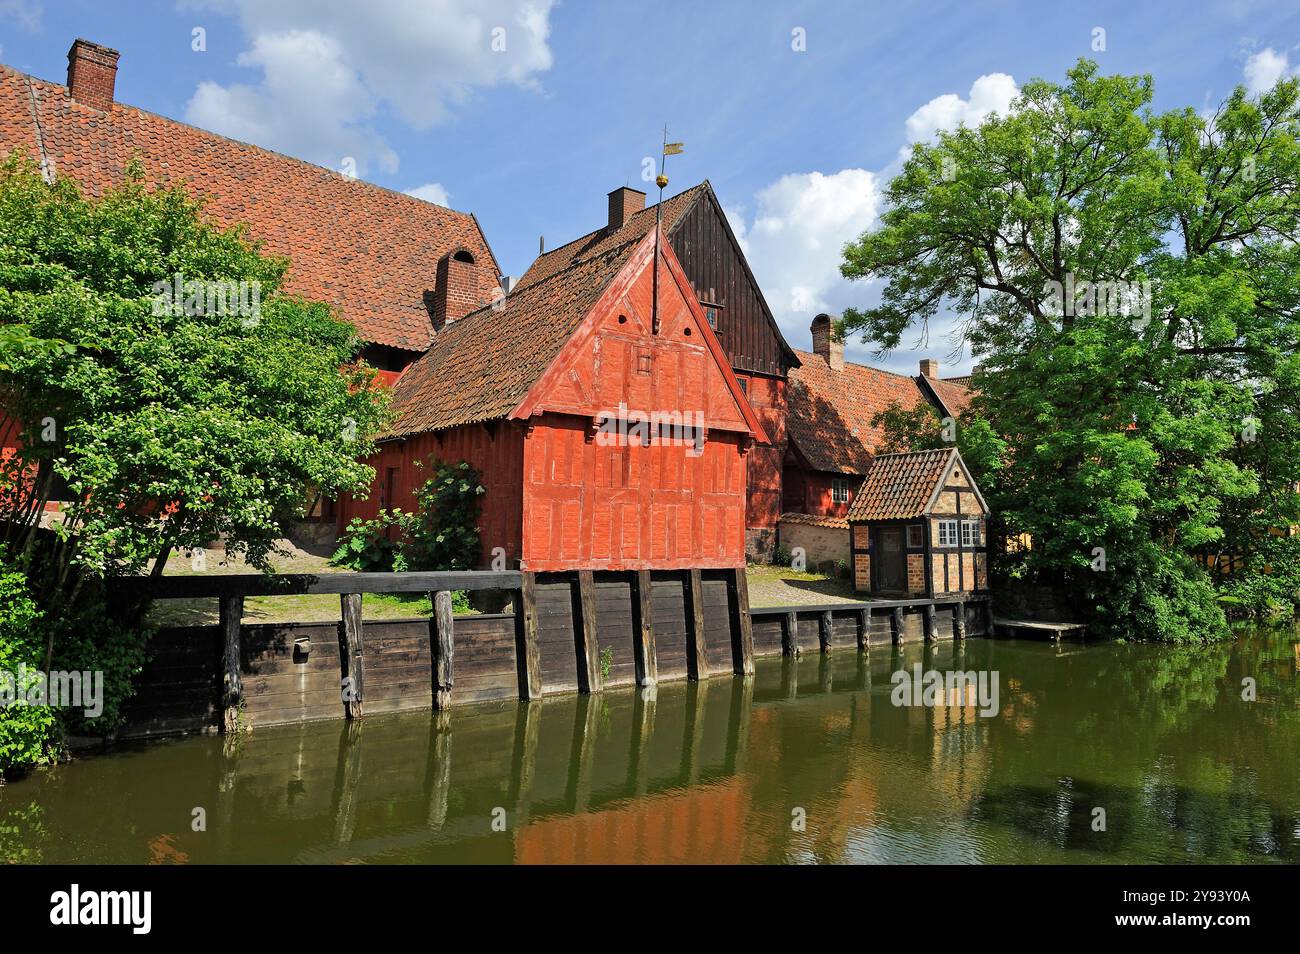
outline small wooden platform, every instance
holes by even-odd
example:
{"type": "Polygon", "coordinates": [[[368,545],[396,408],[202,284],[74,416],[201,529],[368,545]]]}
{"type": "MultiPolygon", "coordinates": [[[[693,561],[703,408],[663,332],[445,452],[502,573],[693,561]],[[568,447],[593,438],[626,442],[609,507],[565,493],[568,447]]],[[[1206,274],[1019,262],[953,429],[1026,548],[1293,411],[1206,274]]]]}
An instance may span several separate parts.
{"type": "Polygon", "coordinates": [[[1029,620],[1015,620],[995,617],[992,621],[993,636],[1050,638],[1058,642],[1063,638],[1083,638],[1086,634],[1088,624],[1075,622],[1053,622],[1029,620]]]}

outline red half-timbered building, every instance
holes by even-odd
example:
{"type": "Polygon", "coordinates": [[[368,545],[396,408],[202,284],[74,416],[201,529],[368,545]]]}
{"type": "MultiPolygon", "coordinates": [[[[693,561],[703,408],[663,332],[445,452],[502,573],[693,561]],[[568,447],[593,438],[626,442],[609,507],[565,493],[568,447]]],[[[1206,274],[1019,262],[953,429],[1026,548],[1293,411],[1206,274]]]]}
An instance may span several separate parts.
{"type": "MultiPolygon", "coordinates": [[[[460,316],[453,307],[437,317],[431,348],[402,375],[392,393],[400,417],[374,458],[377,485],[367,499],[340,501],[341,520],[372,516],[379,507],[413,508],[415,490],[427,477],[422,460],[466,460],[480,472],[486,491],[482,498],[481,543],[484,563],[497,554],[526,570],[730,568],[744,565],[747,466],[754,444],[766,445],[769,438],[749,403],[666,236],[657,243],[654,228],[630,241],[600,250],[523,285],[495,304],[460,316]],[[656,303],[655,250],[659,261],[656,303]]],[[[471,278],[469,262],[458,268],[453,254],[450,289],[471,278]]]]}
{"type": "MultiPolygon", "coordinates": [[[[746,526],[747,551],[754,559],[770,559],[775,550],[777,524],[781,513],[781,464],[786,445],[787,383],[791,369],[799,367],[800,358],[785,340],[737,241],[708,180],[662,201],[663,231],[740,384],[771,442],[754,447],[748,458],[746,526]]],[[[605,226],[539,256],[520,280],[523,287],[590,257],[640,238],[654,228],[658,207],[646,205],[646,194],[625,186],[608,193],[608,217],[605,226]]]]}

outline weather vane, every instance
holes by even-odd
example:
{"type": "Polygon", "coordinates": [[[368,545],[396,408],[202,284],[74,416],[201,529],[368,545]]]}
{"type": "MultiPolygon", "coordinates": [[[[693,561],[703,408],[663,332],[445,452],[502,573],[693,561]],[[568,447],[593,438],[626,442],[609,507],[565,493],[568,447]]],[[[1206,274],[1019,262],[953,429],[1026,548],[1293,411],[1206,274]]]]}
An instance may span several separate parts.
{"type": "Polygon", "coordinates": [[[665,173],[667,156],[681,154],[683,150],[683,143],[668,143],[667,138],[667,127],[665,123],[659,173],[655,181],[660,191],[656,208],[656,223],[652,303],[652,333],[658,335],[660,326],[658,308],[659,246],[662,220],[663,191],[669,181],[665,173]]]}

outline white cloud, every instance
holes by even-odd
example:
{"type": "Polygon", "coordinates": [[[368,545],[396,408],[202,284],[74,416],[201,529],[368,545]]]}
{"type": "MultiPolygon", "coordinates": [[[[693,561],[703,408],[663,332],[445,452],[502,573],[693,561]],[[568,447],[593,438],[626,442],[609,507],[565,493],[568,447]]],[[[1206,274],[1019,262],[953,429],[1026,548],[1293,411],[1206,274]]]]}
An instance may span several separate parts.
{"type": "Polygon", "coordinates": [[[445,207],[450,207],[450,195],[441,183],[433,182],[406,191],[405,194],[445,207]]]}
{"type": "Polygon", "coordinates": [[[397,168],[398,158],[372,125],[382,111],[419,130],[429,129],[470,98],[475,89],[502,84],[529,86],[553,63],[549,45],[549,17],[554,0],[283,0],[273,4],[258,0],[191,0],[188,9],[235,15],[251,44],[236,62],[262,74],[255,82],[225,86],[212,82],[199,84],[186,114],[196,124],[338,168],[346,155],[355,158],[361,173],[372,163],[389,172],[397,168]]]}
{"type": "Polygon", "coordinates": [[[1284,76],[1294,75],[1300,72],[1300,67],[1290,67],[1287,51],[1277,52],[1271,46],[1247,57],[1243,72],[1249,93],[1256,95],[1268,91],[1284,76]]]}
{"type": "Polygon", "coordinates": [[[40,29],[42,22],[43,11],[40,5],[32,0],[0,0],[0,19],[12,23],[29,32],[34,32],[40,29]]]}
{"type": "Polygon", "coordinates": [[[847,284],[838,274],[842,245],[858,236],[875,222],[882,198],[876,174],[862,169],[846,169],[830,175],[817,172],[784,176],[755,195],[757,207],[752,220],[746,221],[745,208],[729,207],[726,212],[776,319],[789,339],[806,339],[808,324],[815,313],[833,311],[853,300],[844,296],[847,284]]]}
{"type": "Polygon", "coordinates": [[[906,122],[907,144],[933,141],[939,130],[954,130],[960,125],[974,127],[994,112],[1005,115],[1019,91],[1013,76],[1003,73],[981,75],[971,86],[968,99],[962,99],[958,94],[950,93],[936,97],[913,112],[906,122]]]}
{"type": "MultiPolygon", "coordinates": [[[[752,219],[744,206],[731,205],[725,211],[784,335],[797,347],[808,348],[810,319],[820,312],[838,313],[848,306],[868,307],[879,293],[869,284],[849,282],[839,274],[843,245],[875,227],[883,205],[883,191],[910,151],[904,145],[897,159],[880,172],[854,168],[835,172],[786,175],[757,193],[752,219]]],[[[1019,91],[1014,79],[1006,73],[981,75],[972,85],[967,99],[952,93],[936,97],[913,112],[904,125],[907,144],[932,141],[940,129],[954,129],[961,123],[972,127],[994,112],[1006,114],[1019,91]]],[[[955,324],[952,318],[940,314],[932,324],[927,354],[946,352],[951,344],[943,339],[955,324]]],[[[892,355],[882,365],[915,374],[916,355],[905,353],[892,355]]],[[[858,341],[849,341],[847,351],[856,360],[879,364],[858,341]]]]}

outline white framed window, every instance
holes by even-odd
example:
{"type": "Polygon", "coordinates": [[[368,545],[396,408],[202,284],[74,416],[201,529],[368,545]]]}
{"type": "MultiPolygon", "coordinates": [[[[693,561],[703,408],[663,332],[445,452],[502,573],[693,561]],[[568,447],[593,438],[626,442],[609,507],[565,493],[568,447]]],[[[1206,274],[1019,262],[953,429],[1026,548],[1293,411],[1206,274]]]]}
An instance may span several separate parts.
{"type": "Polygon", "coordinates": [[[978,547],[980,534],[980,524],[978,520],[963,520],[961,527],[961,539],[963,547],[978,547]]]}
{"type": "Polygon", "coordinates": [[[953,547],[957,546],[958,540],[958,521],[954,519],[944,519],[938,521],[938,540],[937,545],[940,547],[953,547]]]}
{"type": "Polygon", "coordinates": [[[835,503],[847,503],[849,498],[849,484],[847,478],[832,478],[832,501],[835,503]]]}

